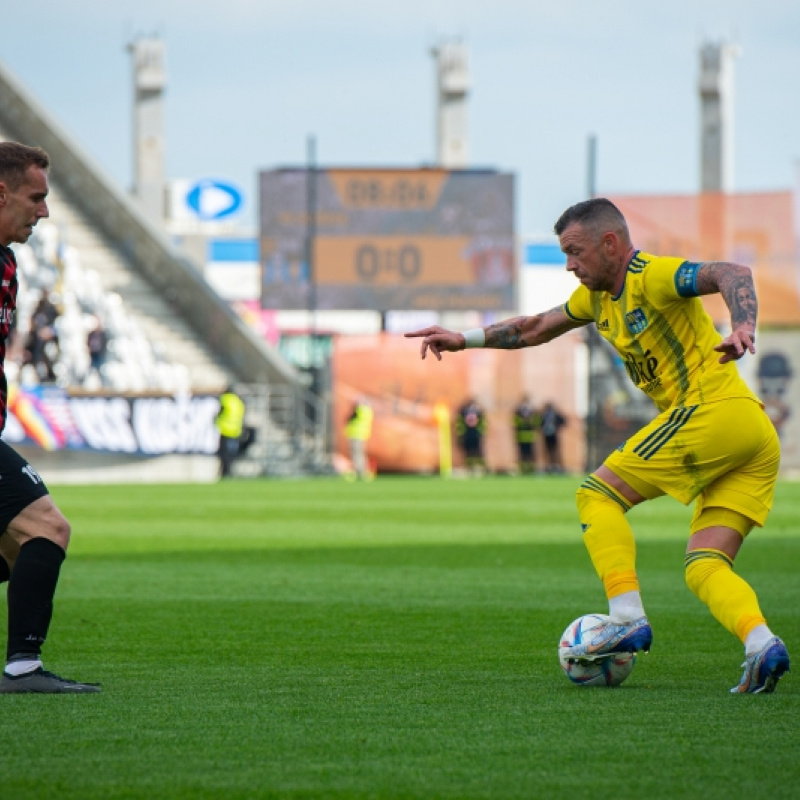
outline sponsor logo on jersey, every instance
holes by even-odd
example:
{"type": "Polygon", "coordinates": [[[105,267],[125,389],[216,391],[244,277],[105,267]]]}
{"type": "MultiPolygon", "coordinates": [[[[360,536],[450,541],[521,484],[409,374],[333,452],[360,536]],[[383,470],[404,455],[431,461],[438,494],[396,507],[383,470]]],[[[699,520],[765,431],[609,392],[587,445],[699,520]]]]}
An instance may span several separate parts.
{"type": "Polygon", "coordinates": [[[649,392],[661,385],[661,380],[657,373],[659,360],[651,354],[651,350],[647,350],[639,359],[631,354],[626,355],[624,363],[629,376],[636,386],[642,388],[645,392],[649,392]]]}
{"type": "Polygon", "coordinates": [[[597,329],[601,331],[606,331],[610,329],[609,319],[605,319],[597,323],[597,329]]]}
{"type": "Polygon", "coordinates": [[[38,484],[42,482],[41,478],[37,471],[31,465],[27,465],[21,469],[23,474],[27,475],[34,484],[38,484]]]}

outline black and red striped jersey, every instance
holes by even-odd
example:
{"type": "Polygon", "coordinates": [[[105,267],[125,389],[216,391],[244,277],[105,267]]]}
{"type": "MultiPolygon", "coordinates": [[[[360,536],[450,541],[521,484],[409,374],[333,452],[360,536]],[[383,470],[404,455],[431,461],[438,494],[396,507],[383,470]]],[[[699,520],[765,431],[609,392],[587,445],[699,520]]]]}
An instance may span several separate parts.
{"type": "Polygon", "coordinates": [[[8,339],[11,329],[13,317],[16,307],[18,285],[17,274],[17,263],[13,252],[10,248],[0,245],[0,273],[2,277],[0,284],[0,433],[5,426],[7,415],[8,388],[5,372],[5,359],[8,339]]]}

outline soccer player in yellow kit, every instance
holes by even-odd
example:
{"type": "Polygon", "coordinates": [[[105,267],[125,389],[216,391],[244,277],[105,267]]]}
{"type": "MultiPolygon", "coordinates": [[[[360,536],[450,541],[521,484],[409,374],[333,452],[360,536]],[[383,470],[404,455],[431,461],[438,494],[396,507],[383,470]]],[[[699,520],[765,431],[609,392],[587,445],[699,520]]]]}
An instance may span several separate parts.
{"type": "Polygon", "coordinates": [[[656,418],[616,449],[578,489],[577,502],[585,543],[609,601],[609,620],[591,640],[574,646],[570,655],[577,659],[598,659],[613,653],[649,650],[653,633],[644,611],[635,566],[635,540],[624,513],[638,503],[667,494],[686,504],[696,501],[685,558],[686,583],[722,625],[741,640],[745,647],[744,675],[732,693],[772,693],[779,678],[790,668],[785,644],[769,628],[752,587],[732,570],[736,554],[753,526],[763,526],[772,504],[780,457],[778,437],[761,404],[740,377],[734,362],[747,352],[754,353],[757,301],[750,268],[722,262],[693,263],[679,258],[653,256],[634,249],[623,214],[609,201],[598,197],[568,208],[554,225],[570,271],[582,282],[565,304],[538,315],[518,317],[461,333],[434,326],[405,335],[422,338],[421,356],[472,347],[517,348],[541,345],[575,328],[594,323],[599,333],[620,353],[632,382],[652,398],[660,412],[656,418]],[[731,313],[731,333],[724,339],[716,332],[698,297],[719,292],[731,313]]]}

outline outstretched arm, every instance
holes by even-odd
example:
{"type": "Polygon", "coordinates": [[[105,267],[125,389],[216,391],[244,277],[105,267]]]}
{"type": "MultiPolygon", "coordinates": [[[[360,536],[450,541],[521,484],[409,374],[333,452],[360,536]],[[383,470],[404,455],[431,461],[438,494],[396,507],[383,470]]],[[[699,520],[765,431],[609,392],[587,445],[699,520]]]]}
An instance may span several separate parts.
{"type": "MultiPolygon", "coordinates": [[[[562,305],[537,315],[515,317],[493,324],[482,329],[485,339],[481,346],[498,349],[515,349],[543,344],[575,328],[588,323],[571,319],[565,312],[562,305]]],[[[467,344],[463,333],[446,330],[438,326],[432,326],[421,330],[406,333],[405,337],[423,337],[421,348],[421,357],[425,359],[428,349],[441,361],[441,352],[464,350],[467,344]]]]}
{"type": "Polygon", "coordinates": [[[704,262],[697,273],[696,286],[699,295],[720,293],[730,312],[732,333],[714,348],[721,353],[720,364],[739,359],[747,352],[755,353],[755,334],[758,309],[758,303],[751,271],[747,266],[723,262],[704,262]]]}

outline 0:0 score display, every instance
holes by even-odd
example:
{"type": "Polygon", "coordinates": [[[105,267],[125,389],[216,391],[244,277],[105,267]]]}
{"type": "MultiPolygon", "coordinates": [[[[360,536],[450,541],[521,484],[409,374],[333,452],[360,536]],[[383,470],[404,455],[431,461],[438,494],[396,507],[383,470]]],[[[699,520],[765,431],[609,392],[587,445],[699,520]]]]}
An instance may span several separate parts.
{"type": "Polygon", "coordinates": [[[466,237],[442,237],[377,236],[373,237],[319,237],[315,243],[316,278],[320,284],[405,285],[410,284],[443,285],[454,283],[470,283],[474,280],[470,263],[467,256],[469,241],[466,237]]]}

